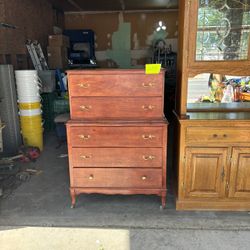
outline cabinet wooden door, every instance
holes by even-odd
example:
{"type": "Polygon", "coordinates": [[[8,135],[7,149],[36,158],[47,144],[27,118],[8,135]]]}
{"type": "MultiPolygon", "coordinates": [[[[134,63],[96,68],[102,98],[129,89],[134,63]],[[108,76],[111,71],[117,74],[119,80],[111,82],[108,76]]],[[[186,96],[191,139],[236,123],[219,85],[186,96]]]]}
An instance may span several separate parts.
{"type": "Polygon", "coordinates": [[[183,186],[184,196],[188,198],[220,198],[225,196],[226,184],[226,179],[228,166],[227,164],[228,148],[202,148],[186,148],[185,174],[183,186]]]}
{"type": "Polygon", "coordinates": [[[235,147],[237,148],[233,148],[232,158],[232,162],[230,171],[229,190],[229,197],[234,198],[249,198],[250,200],[250,147],[235,147]]]}

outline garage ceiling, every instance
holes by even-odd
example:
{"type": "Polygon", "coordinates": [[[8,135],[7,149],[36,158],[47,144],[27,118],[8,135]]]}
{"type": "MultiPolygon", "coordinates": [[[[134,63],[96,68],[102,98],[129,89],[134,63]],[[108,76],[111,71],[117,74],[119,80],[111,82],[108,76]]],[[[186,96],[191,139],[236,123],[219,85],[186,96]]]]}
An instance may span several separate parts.
{"type": "Polygon", "coordinates": [[[49,0],[53,5],[56,8],[66,12],[83,11],[120,11],[124,10],[125,11],[148,10],[161,10],[174,8],[178,8],[178,0],[49,0]]]}

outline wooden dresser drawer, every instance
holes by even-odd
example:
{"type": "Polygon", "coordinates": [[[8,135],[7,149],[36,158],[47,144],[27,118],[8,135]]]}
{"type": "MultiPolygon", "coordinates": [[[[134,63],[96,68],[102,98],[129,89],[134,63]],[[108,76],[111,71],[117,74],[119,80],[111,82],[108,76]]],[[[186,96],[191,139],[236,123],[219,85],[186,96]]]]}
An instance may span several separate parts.
{"type": "Polygon", "coordinates": [[[110,126],[104,127],[96,127],[92,126],[90,127],[71,127],[68,131],[71,144],[74,147],[162,147],[163,142],[162,138],[163,134],[163,127],[114,127],[110,126]]]}
{"type": "Polygon", "coordinates": [[[162,167],[162,148],[72,148],[72,161],[73,167],[129,167],[134,168],[138,167],[153,168],[158,168],[162,167]]]}
{"type": "Polygon", "coordinates": [[[105,188],[103,187],[124,188],[162,188],[162,169],[121,169],[109,168],[105,169],[97,168],[88,168],[82,169],[73,169],[73,187],[100,187],[105,188]]]}
{"type": "Polygon", "coordinates": [[[219,128],[211,127],[187,127],[186,132],[186,139],[187,143],[197,143],[201,142],[203,143],[212,142],[216,143],[223,142],[249,142],[250,140],[250,127],[248,128],[239,128],[237,127],[233,128],[217,127],[219,128]]]}
{"type": "Polygon", "coordinates": [[[157,75],[147,75],[143,74],[127,75],[86,75],[74,75],[70,76],[70,83],[69,87],[71,96],[131,96],[132,93],[134,97],[135,96],[162,96],[163,90],[163,78],[161,78],[157,75]]]}
{"type": "Polygon", "coordinates": [[[144,120],[150,118],[163,118],[163,105],[161,97],[98,97],[72,97],[71,100],[71,119],[114,119],[131,118],[142,119],[144,120]]]}

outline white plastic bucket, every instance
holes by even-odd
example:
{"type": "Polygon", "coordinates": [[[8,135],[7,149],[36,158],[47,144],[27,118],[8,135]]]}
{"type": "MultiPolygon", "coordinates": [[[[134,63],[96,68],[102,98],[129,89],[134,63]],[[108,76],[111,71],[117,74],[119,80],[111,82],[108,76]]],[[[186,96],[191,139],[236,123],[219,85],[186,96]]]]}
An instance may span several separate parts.
{"type": "Polygon", "coordinates": [[[41,100],[41,98],[39,94],[34,95],[36,94],[32,95],[30,95],[22,96],[18,95],[18,102],[22,102],[20,103],[24,102],[24,103],[28,102],[32,103],[30,102],[40,102],[41,100]]]}
{"type": "Polygon", "coordinates": [[[39,79],[35,80],[36,79],[16,79],[16,85],[19,87],[23,87],[36,86],[40,86],[43,84],[41,84],[39,79]]]}
{"type": "Polygon", "coordinates": [[[37,82],[40,78],[38,76],[32,75],[34,76],[30,75],[31,76],[26,75],[28,76],[16,76],[16,80],[19,82],[22,81],[26,81],[29,80],[27,81],[37,82]]]}
{"type": "Polygon", "coordinates": [[[16,85],[19,86],[35,86],[40,85],[41,87],[41,80],[39,79],[38,72],[35,70],[16,70],[15,73],[16,81],[16,85]]]}
{"type": "Polygon", "coordinates": [[[33,85],[35,86],[17,86],[17,94],[20,96],[30,96],[34,95],[35,96],[40,94],[41,88],[37,85],[33,85]]]}
{"type": "Polygon", "coordinates": [[[39,79],[38,75],[34,74],[29,74],[31,75],[15,75],[15,77],[17,80],[28,79],[34,79],[32,80],[36,79],[35,80],[39,79]]]}
{"type": "Polygon", "coordinates": [[[16,85],[19,86],[42,86],[42,82],[41,84],[40,79],[30,78],[16,78],[16,85]]]}
{"type": "Polygon", "coordinates": [[[41,97],[39,96],[18,96],[18,101],[16,102],[21,103],[30,103],[39,102],[41,101],[41,97]]]}
{"type": "Polygon", "coordinates": [[[15,70],[15,75],[16,77],[23,76],[38,76],[38,74],[37,70],[15,70]]]}
{"type": "Polygon", "coordinates": [[[35,88],[28,88],[30,89],[26,88],[28,89],[24,88],[22,89],[18,88],[17,91],[18,98],[19,97],[30,97],[35,96],[33,97],[38,96],[39,98],[40,94],[39,89],[35,88]]]}
{"type": "Polygon", "coordinates": [[[20,92],[32,90],[40,91],[42,87],[42,84],[38,81],[34,82],[26,81],[22,81],[20,82],[16,81],[17,92],[20,92]]]}
{"type": "Polygon", "coordinates": [[[42,114],[42,110],[40,109],[32,109],[28,110],[20,110],[19,112],[20,116],[34,116],[42,114]]]}

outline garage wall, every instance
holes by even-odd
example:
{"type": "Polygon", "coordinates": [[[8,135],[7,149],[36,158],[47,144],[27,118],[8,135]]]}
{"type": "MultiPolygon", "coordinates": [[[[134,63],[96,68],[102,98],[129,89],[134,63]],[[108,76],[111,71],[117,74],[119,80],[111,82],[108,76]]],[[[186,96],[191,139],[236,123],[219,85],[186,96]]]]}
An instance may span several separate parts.
{"type": "Polygon", "coordinates": [[[43,48],[46,48],[48,40],[48,35],[53,33],[53,25],[59,20],[59,24],[63,25],[63,21],[57,17],[59,16],[55,14],[55,10],[53,10],[52,5],[46,0],[24,0],[20,1],[14,0],[0,0],[0,18],[1,22],[7,23],[19,27],[16,29],[12,29],[0,28],[0,63],[11,63],[17,68],[27,68],[28,60],[26,48],[25,43],[27,39],[34,40],[38,40],[41,44],[43,48]]]}
{"type": "Polygon", "coordinates": [[[164,39],[167,45],[171,44],[174,51],[177,50],[178,11],[174,10],[172,11],[146,12],[114,13],[116,12],[106,13],[65,13],[65,29],[92,29],[96,35],[96,55],[99,65],[106,67],[110,67],[117,66],[123,58],[127,61],[129,61],[131,67],[140,67],[150,60],[152,53],[152,45],[155,39],[160,38],[164,39]],[[112,58],[112,54],[119,54],[119,51],[114,51],[116,47],[120,48],[120,52],[124,46],[124,48],[129,48],[129,53],[121,53],[120,57],[116,58],[112,58]],[[166,31],[157,32],[155,31],[159,21],[162,21],[168,27],[166,31]],[[120,39],[124,43],[119,46],[115,43],[120,39]],[[130,43],[126,45],[126,35],[128,34],[130,43]],[[125,58],[127,54],[131,58],[125,58]]]}

